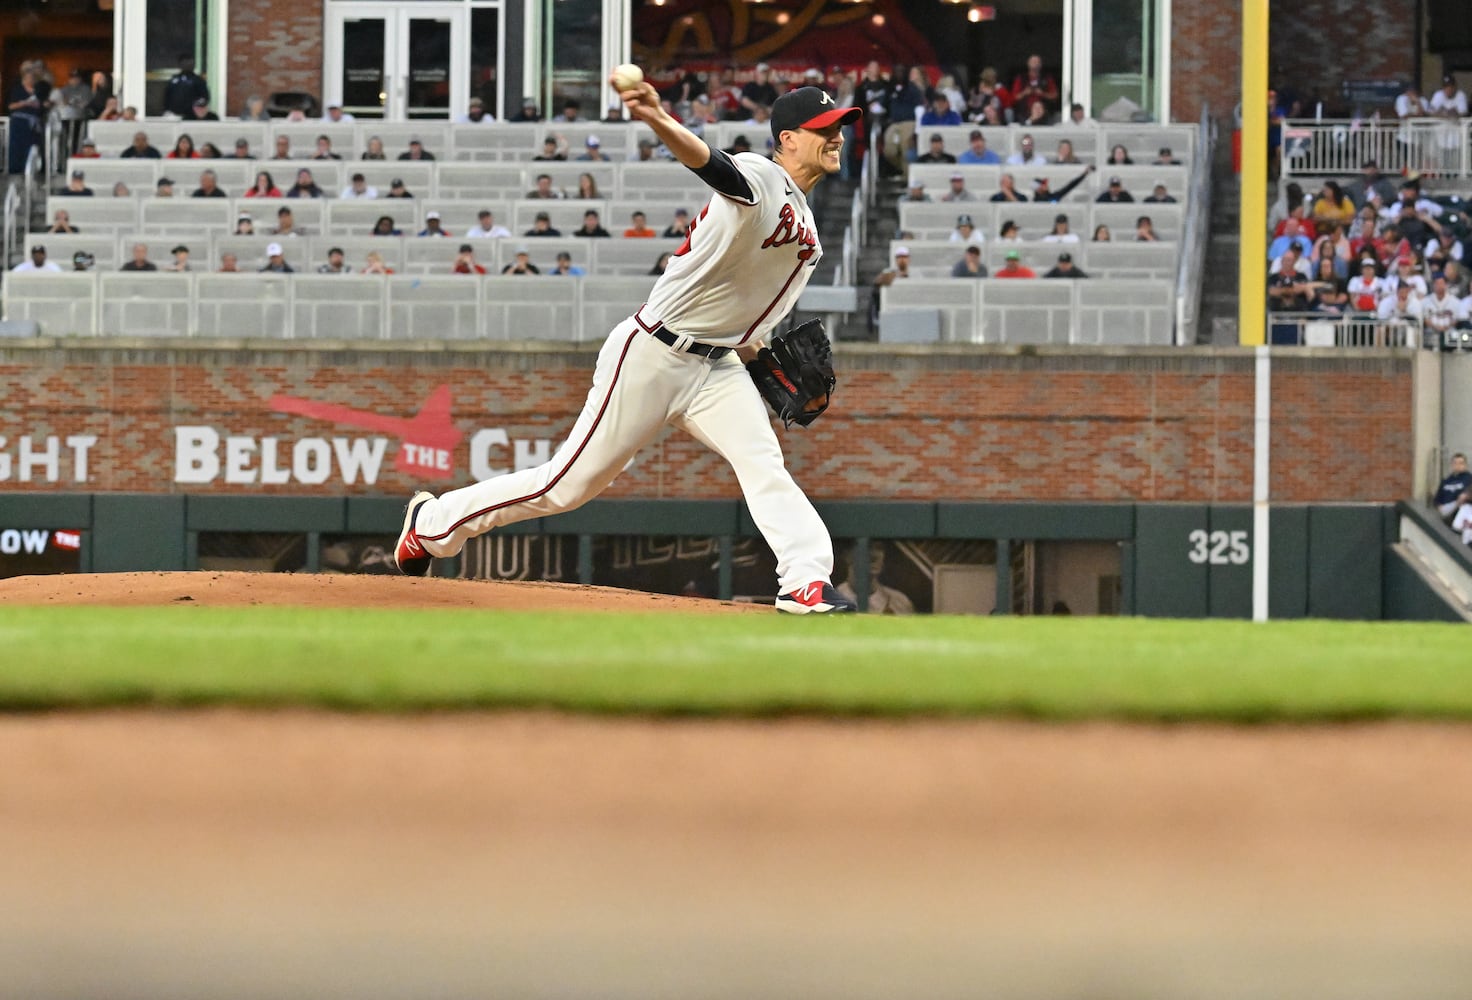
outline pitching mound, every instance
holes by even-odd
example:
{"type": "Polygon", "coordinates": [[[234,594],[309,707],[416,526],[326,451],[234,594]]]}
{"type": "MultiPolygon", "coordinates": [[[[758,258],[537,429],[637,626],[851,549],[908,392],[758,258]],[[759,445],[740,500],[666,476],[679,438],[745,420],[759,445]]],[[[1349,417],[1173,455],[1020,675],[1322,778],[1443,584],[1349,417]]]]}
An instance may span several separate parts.
{"type": "Polygon", "coordinates": [[[763,606],[568,584],[320,574],[289,574],[204,571],[36,576],[0,580],[0,603],[135,606],[178,604],[216,606],[283,605],[302,607],[424,608],[472,608],[500,610],[715,613],[771,612],[763,606]]]}

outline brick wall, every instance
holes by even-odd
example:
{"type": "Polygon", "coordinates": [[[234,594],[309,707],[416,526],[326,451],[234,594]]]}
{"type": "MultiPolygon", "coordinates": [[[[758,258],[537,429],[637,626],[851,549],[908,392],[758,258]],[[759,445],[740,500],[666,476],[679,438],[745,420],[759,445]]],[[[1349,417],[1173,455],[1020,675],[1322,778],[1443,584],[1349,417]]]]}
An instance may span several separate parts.
{"type": "Polygon", "coordinates": [[[282,91],[303,91],[321,99],[324,34],[323,4],[302,3],[297,0],[232,0],[229,6],[230,38],[228,89],[224,118],[238,116],[249,96],[269,97],[270,93],[282,91]]]}
{"type": "MultiPolygon", "coordinates": [[[[0,423],[0,491],[31,490],[398,495],[423,482],[439,491],[469,481],[473,441],[490,466],[510,466],[518,448],[555,447],[570,428],[586,394],[593,357],[589,352],[377,353],[71,350],[0,350],[0,413],[14,415],[0,423]],[[176,426],[208,427],[221,438],[213,453],[221,469],[210,483],[176,483],[176,426]],[[327,458],[334,474],[322,485],[260,482],[262,438],[276,438],[276,469],[293,474],[293,451],[306,438],[307,466],[327,458]],[[343,485],[331,439],[368,450],[376,440],[384,455],[376,482],[343,485]],[[404,441],[446,451],[447,474],[397,466],[408,456],[404,441]],[[251,439],[241,453],[256,482],[226,483],[228,436],[251,439]],[[88,436],[86,481],[74,481],[77,436],[88,436]],[[47,437],[56,437],[58,482],[45,482],[47,437]],[[367,411],[369,418],[311,412],[318,403],[367,411]],[[31,453],[30,482],[21,481],[22,446],[31,453]],[[408,428],[385,425],[381,418],[413,418],[421,422],[408,428]]],[[[1246,353],[897,356],[846,350],[834,408],[812,428],[782,435],[789,464],[800,483],[818,498],[1206,501],[1249,502],[1253,404],[1252,362],[1246,353]]],[[[1274,373],[1273,496],[1280,501],[1392,501],[1412,489],[1412,377],[1408,360],[1324,359],[1280,362],[1274,373]]],[[[670,432],[643,452],[607,495],[642,498],[725,498],[739,495],[726,464],[682,433],[670,432]]]]}
{"type": "Polygon", "coordinates": [[[1203,106],[1209,104],[1213,119],[1230,120],[1233,108],[1240,99],[1241,7],[1235,0],[1199,0],[1193,3],[1173,1],[1171,13],[1171,110],[1174,121],[1194,122],[1199,120],[1203,106]]]}

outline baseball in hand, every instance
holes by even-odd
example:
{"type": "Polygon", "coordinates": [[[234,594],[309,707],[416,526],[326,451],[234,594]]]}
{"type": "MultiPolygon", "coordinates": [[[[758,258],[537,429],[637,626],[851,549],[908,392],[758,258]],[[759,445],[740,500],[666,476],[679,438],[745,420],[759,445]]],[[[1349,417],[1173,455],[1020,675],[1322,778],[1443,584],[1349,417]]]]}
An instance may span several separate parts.
{"type": "Polygon", "coordinates": [[[644,80],[644,75],[639,66],[632,64],[620,64],[614,68],[611,77],[612,83],[619,92],[624,92],[635,88],[644,80]]]}

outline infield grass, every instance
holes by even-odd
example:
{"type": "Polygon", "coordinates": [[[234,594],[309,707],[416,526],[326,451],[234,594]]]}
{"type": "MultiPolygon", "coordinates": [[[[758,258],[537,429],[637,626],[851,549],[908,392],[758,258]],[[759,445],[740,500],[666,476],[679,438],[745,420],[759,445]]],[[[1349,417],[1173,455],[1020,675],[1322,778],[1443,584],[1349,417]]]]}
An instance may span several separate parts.
{"type": "Polygon", "coordinates": [[[1006,716],[1036,718],[1254,722],[1412,718],[1472,719],[1472,658],[1465,626],[1311,621],[1270,623],[1092,618],[828,617],[494,613],[470,611],[383,612],[281,608],[60,608],[0,607],[0,709],[21,710],[139,706],[297,706],[370,711],[546,708],[579,712],[672,715],[1006,716]]]}

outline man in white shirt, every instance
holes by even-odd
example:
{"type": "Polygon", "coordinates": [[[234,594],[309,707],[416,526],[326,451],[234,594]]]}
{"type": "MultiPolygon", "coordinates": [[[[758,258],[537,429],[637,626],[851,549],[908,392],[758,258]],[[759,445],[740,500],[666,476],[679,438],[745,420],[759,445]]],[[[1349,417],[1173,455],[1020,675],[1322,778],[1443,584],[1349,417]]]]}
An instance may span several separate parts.
{"type": "Polygon", "coordinates": [[[470,99],[466,113],[459,116],[455,119],[455,124],[491,124],[495,123],[495,117],[487,112],[482,99],[477,97],[470,99]]]}
{"type": "Polygon", "coordinates": [[[1414,271],[1414,260],[1406,255],[1398,259],[1395,273],[1388,275],[1384,280],[1385,288],[1387,293],[1394,293],[1397,287],[1402,284],[1409,284],[1418,298],[1423,297],[1429,292],[1424,277],[1414,271]]]}
{"type": "Polygon", "coordinates": [[[18,264],[11,270],[15,273],[40,272],[59,273],[63,270],[54,262],[48,260],[46,250],[43,245],[37,244],[31,248],[31,258],[18,264]]]}
{"type": "Polygon", "coordinates": [[[1397,286],[1393,292],[1382,299],[1376,313],[1382,320],[1405,319],[1420,319],[1422,315],[1422,299],[1409,284],[1402,284],[1397,286]]]}
{"type": "Polygon", "coordinates": [[[1438,346],[1446,343],[1446,334],[1460,323],[1466,321],[1468,317],[1466,309],[1460,300],[1450,294],[1445,276],[1439,273],[1433,278],[1432,293],[1423,300],[1421,309],[1424,328],[1428,336],[1434,335],[1438,346]]]}
{"type": "Polygon", "coordinates": [[[366,184],[365,176],[361,173],[354,173],[351,178],[350,184],[342,189],[340,198],[346,200],[358,200],[377,199],[379,195],[377,189],[366,184]]]}
{"type": "Polygon", "coordinates": [[[1009,155],[1005,161],[1007,165],[1034,166],[1046,166],[1048,162],[1046,158],[1036,153],[1033,138],[1030,134],[1024,134],[1021,139],[1019,152],[1009,155]]]}
{"type": "Polygon", "coordinates": [[[478,220],[476,225],[470,228],[466,234],[466,238],[506,238],[511,236],[510,231],[504,226],[495,223],[493,213],[489,210],[482,209],[478,214],[478,220]]]}
{"type": "Polygon", "coordinates": [[[1447,119],[1446,123],[1439,128],[1442,165],[1450,167],[1456,165],[1461,139],[1461,131],[1457,119],[1468,116],[1468,105],[1466,95],[1457,86],[1454,76],[1447,74],[1442,77],[1442,87],[1431,96],[1429,107],[1431,115],[1447,119]]]}
{"type": "Polygon", "coordinates": [[[1382,280],[1376,275],[1374,259],[1366,258],[1360,262],[1360,273],[1351,277],[1347,284],[1347,291],[1351,308],[1362,313],[1374,312],[1385,292],[1382,280]]]}
{"type": "Polygon", "coordinates": [[[325,123],[350,123],[355,121],[355,116],[349,113],[344,112],[340,105],[333,104],[327,107],[321,119],[325,123]]]}
{"type": "Polygon", "coordinates": [[[1296,244],[1289,244],[1278,257],[1271,262],[1269,274],[1274,275],[1283,273],[1287,270],[1295,271],[1305,278],[1312,278],[1312,269],[1307,258],[1296,244]]]}

